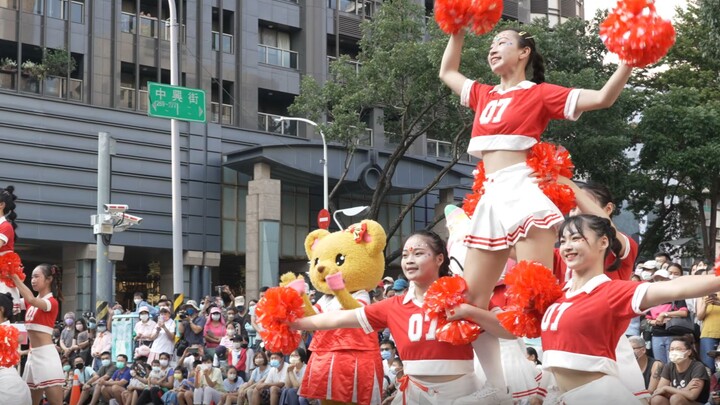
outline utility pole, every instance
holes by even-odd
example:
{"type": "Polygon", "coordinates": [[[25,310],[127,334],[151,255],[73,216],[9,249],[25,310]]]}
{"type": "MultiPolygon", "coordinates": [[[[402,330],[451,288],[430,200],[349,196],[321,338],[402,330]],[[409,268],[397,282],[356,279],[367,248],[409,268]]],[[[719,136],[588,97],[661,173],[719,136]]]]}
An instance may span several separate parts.
{"type": "MultiPolygon", "coordinates": [[[[105,242],[106,235],[97,232],[96,237],[96,265],[95,280],[96,302],[96,313],[97,319],[106,319],[108,308],[108,302],[112,300],[113,265],[110,260],[109,255],[109,247],[105,242]]],[[[107,132],[98,132],[98,139],[97,191],[97,214],[98,218],[102,218],[105,213],[104,205],[110,202],[111,159],[111,145],[112,139],[107,132]]]]}

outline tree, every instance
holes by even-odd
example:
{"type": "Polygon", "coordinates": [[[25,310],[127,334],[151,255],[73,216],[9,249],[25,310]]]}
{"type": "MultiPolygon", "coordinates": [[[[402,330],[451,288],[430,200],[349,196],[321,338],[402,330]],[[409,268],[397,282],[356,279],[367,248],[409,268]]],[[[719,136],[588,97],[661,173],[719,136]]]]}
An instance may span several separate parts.
{"type": "Polygon", "coordinates": [[[652,254],[660,242],[684,237],[694,238],[701,233],[701,252],[707,258],[715,257],[717,208],[720,192],[720,79],[717,74],[720,61],[702,52],[698,45],[707,34],[709,28],[701,16],[701,11],[696,3],[690,3],[686,11],[679,10],[676,21],[677,41],[666,58],[667,70],[654,75],[645,83],[652,88],[648,95],[648,103],[638,127],[638,136],[642,146],[638,163],[634,168],[636,192],[632,195],[632,206],[636,212],[653,214],[656,218],[650,224],[641,248],[644,253],[652,254]],[[704,212],[709,201],[709,216],[704,212]]]}
{"type": "MultiPolygon", "coordinates": [[[[413,142],[425,134],[430,138],[452,142],[454,159],[438,172],[438,176],[412,197],[395,222],[387,230],[389,239],[418,200],[433,189],[466,149],[474,112],[459,105],[459,100],[438,78],[439,66],[448,37],[438,30],[434,22],[425,23],[424,10],[409,0],[386,0],[376,16],[364,24],[358,59],[363,65],[359,72],[347,66],[345,58],[331,64],[331,80],[322,84],[310,77],[303,79],[300,94],[290,109],[291,114],[317,120],[328,119],[322,128],[328,139],[344,144],[350,157],[359,133],[364,127],[363,118],[373,108],[383,108],[385,133],[397,145],[384,165],[378,185],[371,198],[369,218],[376,219],[382,204],[391,189],[391,180],[397,166],[413,142]]],[[[589,113],[580,123],[563,122],[552,124],[546,138],[563,144],[572,152],[579,174],[598,178],[601,173],[627,173],[629,165],[622,152],[631,142],[630,118],[634,113],[638,104],[631,94],[624,94],[616,106],[606,111],[589,113]]],[[[606,52],[597,34],[597,22],[589,23],[578,18],[551,29],[546,19],[528,25],[528,31],[536,35],[538,45],[548,61],[549,78],[552,82],[578,87],[601,88],[614,69],[602,64],[606,52]]],[[[468,76],[485,83],[497,83],[497,79],[489,69],[486,58],[494,33],[482,36],[468,35],[464,46],[461,70],[468,76]]],[[[609,177],[606,181],[625,191],[625,186],[609,177]]],[[[499,31],[516,23],[502,22],[494,32],[499,31]]]]}

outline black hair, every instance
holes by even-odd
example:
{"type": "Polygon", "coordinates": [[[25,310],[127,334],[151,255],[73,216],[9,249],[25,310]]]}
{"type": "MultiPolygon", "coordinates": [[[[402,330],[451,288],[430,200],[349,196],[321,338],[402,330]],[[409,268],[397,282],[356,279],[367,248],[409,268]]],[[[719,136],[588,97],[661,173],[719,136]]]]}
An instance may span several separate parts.
{"type": "Polygon", "coordinates": [[[380,341],[380,345],[386,344],[391,346],[394,349],[396,349],[396,345],[395,344],[392,340],[387,339],[380,341]]]}
{"type": "Polygon", "coordinates": [[[296,351],[299,356],[302,363],[307,363],[308,359],[307,351],[304,349],[300,347],[294,350],[296,351]]]}
{"type": "Polygon", "coordinates": [[[684,269],[680,264],[673,262],[669,262],[667,269],[669,270],[670,267],[675,267],[679,269],[682,276],[684,273],[684,269]]]}
{"type": "Polygon", "coordinates": [[[3,317],[7,320],[11,320],[13,316],[13,299],[12,295],[8,292],[9,293],[0,294],[0,309],[3,313],[3,317]]]}
{"type": "Polygon", "coordinates": [[[128,356],[124,354],[119,354],[115,357],[118,358],[122,356],[125,360],[126,361],[128,360],[128,356]]]}
{"type": "Polygon", "coordinates": [[[270,287],[266,286],[264,286],[260,288],[259,292],[263,293],[267,291],[270,287]]]}
{"type": "Polygon", "coordinates": [[[660,256],[665,257],[668,263],[670,263],[672,259],[669,253],[662,251],[658,251],[660,252],[655,253],[654,257],[656,257],[660,256]]]}
{"type": "Polygon", "coordinates": [[[274,355],[284,359],[284,354],[281,352],[270,352],[269,358],[270,357],[272,357],[274,355]]]}
{"type": "Polygon", "coordinates": [[[101,357],[105,355],[111,356],[111,352],[109,351],[105,351],[101,353],[100,356],[101,357]]]}
{"type": "Polygon", "coordinates": [[[698,360],[699,358],[697,351],[695,349],[694,338],[692,339],[689,337],[693,335],[684,335],[682,336],[677,336],[672,338],[671,343],[677,341],[683,342],[687,350],[690,350],[691,353],[690,356],[691,359],[698,360]]]}
{"type": "Polygon", "coordinates": [[[541,360],[540,362],[538,354],[535,348],[531,347],[526,347],[526,353],[531,356],[534,356],[535,358],[534,363],[537,365],[542,365],[541,360]]]}
{"type": "Polygon", "coordinates": [[[168,361],[171,357],[171,355],[170,354],[166,352],[163,352],[159,354],[158,358],[162,357],[163,356],[167,357],[168,361]]]}
{"type": "MultiPolygon", "coordinates": [[[[17,198],[14,193],[14,186],[10,185],[0,191],[0,202],[4,203],[5,205],[2,213],[7,221],[11,223],[13,230],[17,229],[16,219],[17,215],[15,211],[16,206],[15,201],[17,198]]],[[[17,237],[15,234],[13,241],[17,241],[17,237]]]]}
{"type": "Polygon", "coordinates": [[[141,297],[139,298],[143,299],[143,293],[141,292],[135,292],[134,295],[134,297],[141,297]]]}
{"type": "Polygon", "coordinates": [[[58,266],[45,263],[36,266],[42,271],[43,275],[47,278],[52,278],[51,287],[51,291],[56,298],[57,296],[57,300],[62,301],[63,297],[61,287],[62,277],[61,270],[58,266]]]}
{"type": "Polygon", "coordinates": [[[202,358],[202,361],[204,362],[211,361],[212,363],[213,359],[213,356],[209,354],[205,354],[202,358]]]}
{"type": "Polygon", "coordinates": [[[604,270],[609,271],[614,271],[619,268],[621,261],[622,244],[617,237],[617,233],[609,219],[600,217],[593,215],[581,214],[583,215],[572,216],[565,220],[561,226],[558,233],[558,238],[562,238],[565,230],[570,227],[570,230],[579,234],[584,238],[586,238],[582,230],[587,229],[591,230],[599,237],[606,236],[610,242],[605,252],[605,258],[610,252],[614,253],[615,259],[613,263],[604,270]]]}
{"type": "Polygon", "coordinates": [[[260,350],[260,351],[255,352],[255,353],[253,356],[253,361],[259,356],[261,356],[264,363],[263,365],[268,365],[268,356],[264,353],[265,352],[260,350]]]}
{"type": "Polygon", "coordinates": [[[576,182],[579,188],[591,194],[598,203],[603,208],[610,204],[615,204],[613,196],[611,192],[608,187],[602,184],[593,182],[581,182],[576,182]]]}
{"type": "Polygon", "coordinates": [[[236,372],[236,375],[238,371],[236,367],[231,365],[229,366],[228,366],[225,372],[226,376],[228,373],[228,372],[232,370],[236,372]]]}
{"type": "MultiPolygon", "coordinates": [[[[88,331],[87,324],[84,318],[79,318],[75,320],[75,327],[79,321],[83,326],[83,330],[82,332],[86,332],[88,331]]],[[[77,338],[77,337],[81,332],[77,330],[77,328],[75,328],[74,333],[75,337],[77,338]]]]}
{"type": "Polygon", "coordinates": [[[450,267],[450,258],[447,249],[447,244],[438,234],[432,231],[422,230],[413,233],[409,236],[421,236],[427,239],[429,243],[428,243],[432,251],[436,254],[443,254],[443,261],[439,269],[439,276],[442,277],[451,275],[450,267]]]}
{"type": "Polygon", "coordinates": [[[516,32],[519,38],[518,43],[519,48],[523,48],[528,47],[530,50],[530,54],[527,66],[527,68],[532,68],[532,76],[531,81],[537,84],[545,83],[545,64],[543,56],[537,51],[534,36],[522,29],[516,28],[509,28],[508,30],[516,32]]]}

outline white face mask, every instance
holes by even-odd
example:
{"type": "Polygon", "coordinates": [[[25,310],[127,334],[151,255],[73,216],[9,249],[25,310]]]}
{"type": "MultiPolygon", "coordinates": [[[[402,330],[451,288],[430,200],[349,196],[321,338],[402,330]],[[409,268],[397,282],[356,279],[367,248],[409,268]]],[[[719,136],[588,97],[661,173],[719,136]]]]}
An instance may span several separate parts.
{"type": "Polygon", "coordinates": [[[149,319],[149,315],[145,314],[141,314],[139,318],[140,318],[140,320],[144,322],[148,320],[149,319]]]}
{"type": "Polygon", "coordinates": [[[679,278],[677,277],[679,276],[673,274],[669,275],[669,280],[675,280],[673,279],[679,278]]]}
{"type": "Polygon", "coordinates": [[[168,360],[162,359],[158,361],[162,367],[167,367],[168,365],[168,360]]]}
{"type": "Polygon", "coordinates": [[[720,361],[716,361],[715,364],[716,368],[716,372],[720,371],[720,361]]]}
{"type": "Polygon", "coordinates": [[[290,356],[289,359],[289,363],[292,364],[296,364],[300,363],[300,359],[299,356],[290,356]]]}
{"type": "Polygon", "coordinates": [[[652,276],[653,273],[649,271],[642,271],[641,273],[641,277],[643,281],[647,281],[651,280],[652,276]]]}
{"type": "Polygon", "coordinates": [[[241,347],[241,343],[239,342],[235,342],[234,341],[233,346],[235,350],[239,350],[241,347]]]}
{"type": "Polygon", "coordinates": [[[212,320],[216,321],[220,320],[220,314],[215,313],[211,315],[212,320]]]}
{"type": "Polygon", "coordinates": [[[143,301],[140,299],[134,299],[135,306],[136,305],[137,305],[141,302],[143,301]]]}
{"type": "Polygon", "coordinates": [[[686,359],[687,357],[687,352],[679,351],[670,351],[668,357],[671,362],[676,363],[680,362],[686,359]]]}
{"type": "Polygon", "coordinates": [[[390,374],[395,375],[397,374],[397,367],[393,366],[389,368],[389,370],[390,374]]]}
{"type": "Polygon", "coordinates": [[[235,330],[231,329],[227,329],[229,330],[226,330],[226,336],[231,338],[235,336],[235,330]]]}

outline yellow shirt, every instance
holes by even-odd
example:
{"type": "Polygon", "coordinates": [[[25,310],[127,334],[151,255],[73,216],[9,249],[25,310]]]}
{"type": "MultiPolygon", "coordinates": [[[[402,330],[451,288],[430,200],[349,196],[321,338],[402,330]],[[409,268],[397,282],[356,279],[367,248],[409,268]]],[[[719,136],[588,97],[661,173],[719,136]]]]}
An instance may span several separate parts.
{"type": "Polygon", "coordinates": [[[706,315],[703,321],[701,333],[701,338],[720,338],[720,306],[711,304],[708,304],[705,311],[706,315]]]}

